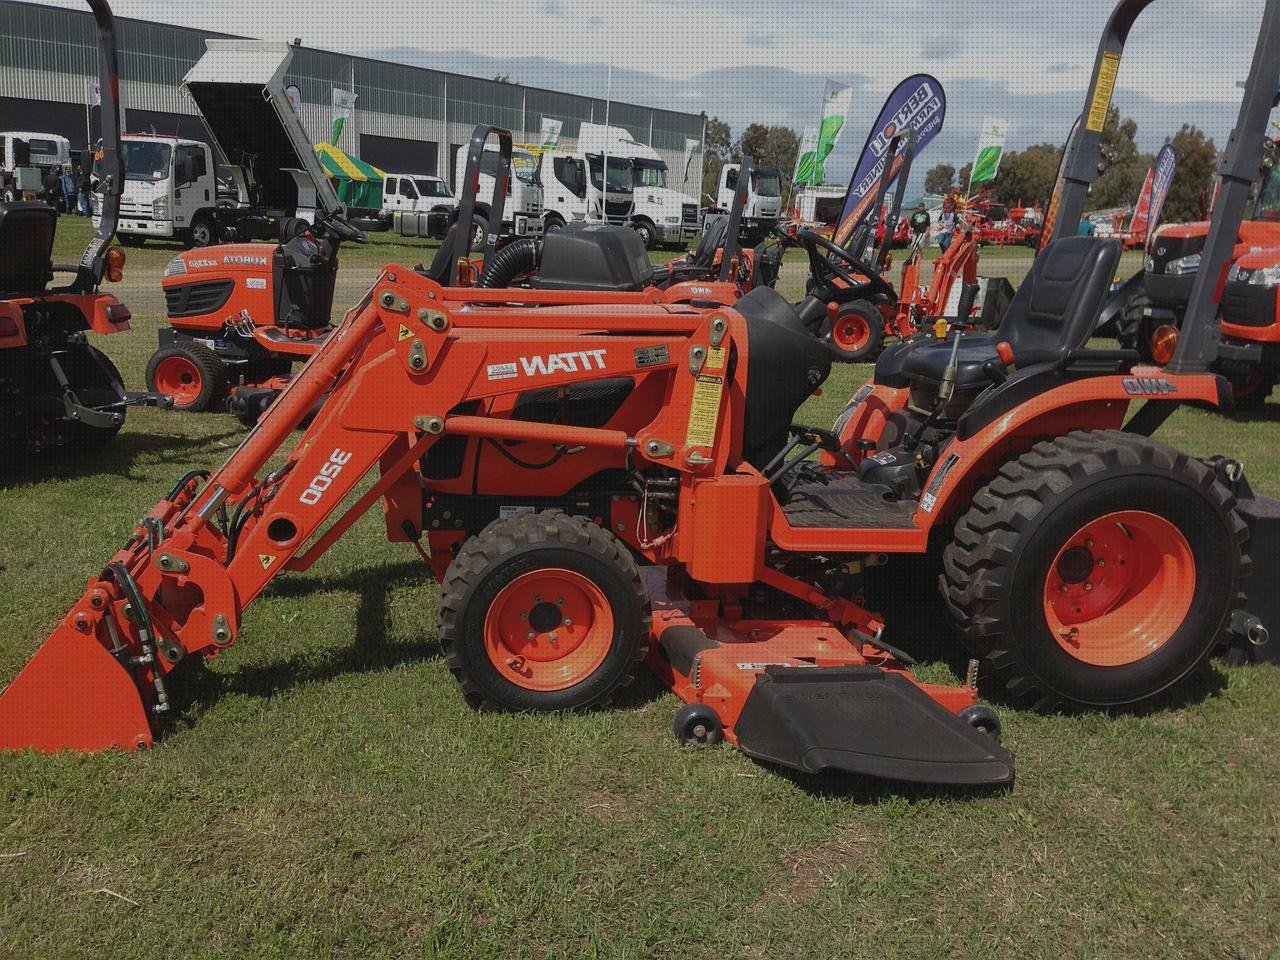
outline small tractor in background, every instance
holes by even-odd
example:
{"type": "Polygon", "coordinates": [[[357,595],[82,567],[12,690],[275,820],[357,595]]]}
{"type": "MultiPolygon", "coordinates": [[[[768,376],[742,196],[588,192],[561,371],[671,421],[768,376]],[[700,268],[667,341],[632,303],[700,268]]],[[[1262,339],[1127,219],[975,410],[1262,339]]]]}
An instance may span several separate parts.
{"type": "Polygon", "coordinates": [[[40,201],[0,203],[0,448],[11,465],[15,451],[69,446],[79,450],[100,448],[121,430],[129,406],[167,402],[154,395],[128,392],[114,363],[88,340],[87,334],[111,335],[129,330],[130,311],[113,296],[101,291],[103,281],[121,281],[125,264],[124,250],[112,246],[124,181],[119,128],[119,88],[115,28],[112,13],[105,0],[90,0],[98,32],[103,107],[100,169],[103,183],[101,220],[77,265],[57,265],[52,263],[58,211],[40,201]],[[49,286],[58,272],[74,275],[68,287],[49,286]]]}

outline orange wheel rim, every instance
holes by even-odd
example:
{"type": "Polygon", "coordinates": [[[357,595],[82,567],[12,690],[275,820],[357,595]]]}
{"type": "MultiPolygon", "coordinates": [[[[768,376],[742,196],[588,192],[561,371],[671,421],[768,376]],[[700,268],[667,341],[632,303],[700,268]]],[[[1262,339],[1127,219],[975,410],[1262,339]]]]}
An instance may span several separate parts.
{"type": "Polygon", "coordinates": [[[567,689],[585,680],[601,666],[612,647],[615,623],[608,600],[601,589],[587,577],[566,569],[544,569],[521,575],[502,588],[490,606],[484,622],[484,638],[487,655],[501,677],[525,689],[544,692],[567,689]]]}
{"type": "Polygon", "coordinates": [[[833,328],[832,338],[836,345],[842,349],[849,350],[857,350],[866,345],[871,336],[871,328],[865,318],[857,314],[850,314],[837,318],[833,328]]]}
{"type": "Polygon", "coordinates": [[[1164,517],[1143,511],[1121,511],[1088,522],[1062,546],[1049,569],[1044,590],[1044,610],[1047,623],[1060,647],[1077,660],[1096,666],[1115,667],[1134,663],[1154,653],[1171,639],[1189,613],[1198,575],[1192,550],[1180,530],[1164,517]]]}
{"type": "Polygon", "coordinates": [[[171,396],[178,405],[188,405],[198,398],[202,389],[202,376],[199,368],[195,363],[184,356],[171,356],[163,359],[157,366],[155,373],[156,388],[158,392],[171,396]]]}

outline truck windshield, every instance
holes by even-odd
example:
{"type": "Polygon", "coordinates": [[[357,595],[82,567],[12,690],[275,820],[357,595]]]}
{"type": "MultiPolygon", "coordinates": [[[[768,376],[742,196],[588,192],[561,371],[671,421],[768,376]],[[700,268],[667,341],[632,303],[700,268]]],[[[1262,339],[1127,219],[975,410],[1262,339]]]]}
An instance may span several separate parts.
{"type": "Polygon", "coordinates": [[[153,142],[132,141],[124,143],[124,162],[126,173],[126,180],[134,181],[155,182],[165,179],[170,175],[171,167],[172,148],[169,144],[153,142]]]}
{"type": "Polygon", "coordinates": [[[633,185],[638,188],[667,188],[667,168],[666,162],[660,161],[637,159],[633,159],[633,185]]]}
{"type": "Polygon", "coordinates": [[[752,177],[753,192],[760,197],[772,198],[781,196],[781,186],[780,175],[778,170],[764,169],[754,171],[752,177]]]}
{"type": "Polygon", "coordinates": [[[416,183],[420,196],[425,197],[450,197],[451,195],[446,184],[442,181],[424,178],[419,178],[414,181],[416,183]]]}
{"type": "MultiPolygon", "coordinates": [[[[632,162],[626,158],[610,156],[608,160],[608,192],[633,193],[632,180],[632,162]]],[[[588,155],[587,158],[590,166],[592,183],[597,190],[602,188],[601,174],[604,162],[602,155],[588,155]]]]}
{"type": "Polygon", "coordinates": [[[1280,222],[1280,168],[1273,167],[1267,174],[1258,189],[1254,204],[1253,221],[1280,222]]]}
{"type": "Polygon", "coordinates": [[[540,185],[539,172],[541,159],[530,153],[522,151],[515,151],[512,157],[512,169],[515,176],[521,181],[527,184],[534,185],[540,185]]]}

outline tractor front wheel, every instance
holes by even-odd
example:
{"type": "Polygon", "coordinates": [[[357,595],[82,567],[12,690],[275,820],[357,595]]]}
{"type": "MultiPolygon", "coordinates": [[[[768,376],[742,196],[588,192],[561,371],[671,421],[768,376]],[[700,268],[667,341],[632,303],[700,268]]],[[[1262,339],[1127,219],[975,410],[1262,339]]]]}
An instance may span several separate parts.
{"type": "Polygon", "coordinates": [[[1133,709],[1164,697],[1204,665],[1223,641],[1247,565],[1243,552],[1248,530],[1234,508],[1234,498],[1206,465],[1149,438],[1117,431],[1077,432],[1041,444],[1001,469],[1000,474],[976,495],[945,552],[940,584],[955,622],[1012,698],[1046,712],[1062,708],[1133,709]]]}
{"type": "Polygon", "coordinates": [[[543,511],[495,521],[464,544],[449,569],[441,588],[440,633],[448,664],[469,702],[478,708],[520,711],[549,711],[582,708],[602,704],[630,682],[647,649],[650,620],[649,599],[632,556],[614,536],[588,520],[554,511],[543,511]]]}
{"type": "Polygon", "coordinates": [[[883,349],[884,335],[884,319],[874,305],[866,301],[859,300],[841,306],[835,318],[828,327],[825,339],[838,359],[851,363],[873,363],[883,349]]]}
{"type": "Polygon", "coordinates": [[[215,352],[202,344],[192,341],[172,344],[157,351],[148,363],[146,374],[147,389],[173,397],[175,409],[190,412],[201,412],[212,408],[226,398],[228,379],[227,367],[215,352]]]}

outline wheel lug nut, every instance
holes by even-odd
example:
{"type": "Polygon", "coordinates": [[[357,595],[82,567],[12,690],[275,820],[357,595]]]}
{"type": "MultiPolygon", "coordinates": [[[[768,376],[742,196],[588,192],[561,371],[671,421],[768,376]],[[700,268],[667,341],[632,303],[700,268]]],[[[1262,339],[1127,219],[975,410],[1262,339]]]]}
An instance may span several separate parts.
{"type": "Polygon", "coordinates": [[[529,613],[523,610],[519,615],[521,620],[528,620],[529,613]]]}
{"type": "Polygon", "coordinates": [[[1093,585],[1091,582],[1087,582],[1083,585],[1086,592],[1093,590],[1093,585]]]}
{"type": "Polygon", "coordinates": [[[552,643],[557,643],[558,639],[557,633],[553,631],[548,636],[549,641],[552,643]]]}
{"type": "Polygon", "coordinates": [[[527,640],[532,641],[536,639],[536,632],[530,631],[527,635],[527,640]]]}
{"type": "Polygon", "coordinates": [[[1068,592],[1069,588],[1067,584],[1064,583],[1059,587],[1059,591],[1064,594],[1068,592]]]}
{"type": "Polygon", "coordinates": [[[564,598],[563,597],[559,597],[556,602],[558,606],[563,606],[565,602],[564,598]]]}
{"type": "Polygon", "coordinates": [[[567,617],[563,622],[565,627],[573,627],[573,621],[567,617]]]}

